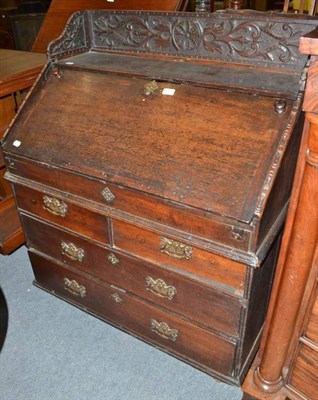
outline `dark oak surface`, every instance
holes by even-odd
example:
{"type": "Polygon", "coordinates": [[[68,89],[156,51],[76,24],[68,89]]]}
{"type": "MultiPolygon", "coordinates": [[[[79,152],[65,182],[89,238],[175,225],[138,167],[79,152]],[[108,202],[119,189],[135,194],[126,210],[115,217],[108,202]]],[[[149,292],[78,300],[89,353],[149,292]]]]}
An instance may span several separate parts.
{"type": "Polygon", "coordinates": [[[136,76],[144,77],[166,81],[171,81],[182,84],[193,84],[197,86],[222,88],[225,85],[229,88],[249,93],[264,94],[268,96],[272,96],[293,99],[297,98],[299,80],[301,79],[301,73],[298,71],[286,71],[250,68],[240,65],[235,65],[224,62],[209,63],[199,62],[192,60],[180,60],[170,57],[159,59],[148,57],[146,62],[141,62],[140,58],[133,54],[129,55],[98,52],[99,51],[92,51],[62,61],[65,68],[70,61],[74,67],[110,73],[118,75],[128,75],[133,73],[136,76]]]}
{"type": "Polygon", "coordinates": [[[27,156],[43,162],[47,161],[46,149],[50,148],[50,164],[55,165],[67,165],[67,169],[109,181],[165,198],[248,223],[252,219],[263,183],[262,178],[269,170],[290,115],[292,103],[288,103],[286,114],[275,114],[273,99],[263,97],[168,83],[158,83],[161,91],[166,87],[175,89],[174,96],[157,95],[150,99],[143,95],[145,80],[123,78],[79,71],[75,75],[67,69],[56,86],[54,77],[50,77],[46,85],[32,99],[36,112],[25,108],[12,131],[7,146],[13,154],[27,156]],[[141,116],[138,126],[130,116],[134,114],[141,116]],[[17,139],[23,143],[17,149],[11,144],[17,139]],[[239,127],[234,111],[241,115],[239,127]],[[103,101],[103,106],[96,110],[96,102],[103,101]],[[71,101],[69,96],[70,88],[75,86],[71,101]],[[43,140],[35,141],[40,133],[43,140]],[[218,121],[221,113],[223,118],[222,124],[218,121]],[[79,115],[73,109],[83,110],[79,115]],[[88,117],[94,113],[94,121],[88,117]],[[171,146],[171,141],[176,142],[176,146],[171,146]],[[139,134],[133,134],[136,128],[139,134]],[[75,145],[78,151],[73,151],[75,145]]]}

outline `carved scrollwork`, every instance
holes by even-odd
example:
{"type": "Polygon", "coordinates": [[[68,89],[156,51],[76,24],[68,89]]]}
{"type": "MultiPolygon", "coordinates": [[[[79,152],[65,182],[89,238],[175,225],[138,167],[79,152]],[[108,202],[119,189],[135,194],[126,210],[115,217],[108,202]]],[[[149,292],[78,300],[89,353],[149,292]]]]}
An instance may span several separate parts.
{"type": "Polygon", "coordinates": [[[81,13],[76,13],[70,20],[66,28],[61,37],[51,43],[49,47],[49,54],[53,55],[65,52],[73,52],[79,49],[82,49],[86,47],[86,38],[84,24],[84,15],[81,13]]]}
{"type": "Polygon", "coordinates": [[[298,51],[299,38],[307,31],[312,30],[311,26],[300,25],[291,21],[280,20],[277,18],[270,22],[263,18],[247,19],[242,18],[242,14],[234,14],[225,18],[226,14],[212,14],[208,17],[191,14],[187,15],[177,14],[164,15],[156,14],[126,14],[120,13],[100,16],[97,12],[93,17],[94,27],[94,40],[96,46],[118,51],[158,52],[180,56],[202,57],[211,59],[216,58],[241,62],[266,62],[278,64],[286,64],[296,65],[301,57],[298,51]]]}

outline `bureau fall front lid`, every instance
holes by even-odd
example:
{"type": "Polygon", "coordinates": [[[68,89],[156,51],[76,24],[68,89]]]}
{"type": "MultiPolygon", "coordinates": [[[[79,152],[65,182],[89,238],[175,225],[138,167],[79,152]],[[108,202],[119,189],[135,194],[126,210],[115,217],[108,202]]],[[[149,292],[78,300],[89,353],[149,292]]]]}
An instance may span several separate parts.
{"type": "Polygon", "coordinates": [[[256,208],[258,199],[267,173],[289,118],[292,102],[286,100],[286,112],[278,115],[275,111],[275,98],[167,82],[157,82],[155,91],[149,95],[145,94],[149,80],[98,73],[65,69],[60,78],[50,75],[47,82],[35,92],[13,127],[5,145],[11,153],[124,186],[220,215],[244,221],[250,221],[256,208]],[[17,139],[21,144],[16,147],[17,139]]]}

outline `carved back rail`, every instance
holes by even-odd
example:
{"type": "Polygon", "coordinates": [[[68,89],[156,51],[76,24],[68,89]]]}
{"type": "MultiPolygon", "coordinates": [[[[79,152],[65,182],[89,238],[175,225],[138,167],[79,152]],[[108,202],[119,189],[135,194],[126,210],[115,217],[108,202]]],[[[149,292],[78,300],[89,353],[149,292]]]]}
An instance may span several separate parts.
{"type": "Polygon", "coordinates": [[[119,52],[168,56],[176,58],[190,58],[212,60],[264,67],[302,70],[308,58],[298,52],[299,38],[313,30],[318,24],[318,19],[314,17],[247,11],[237,11],[229,10],[213,13],[140,12],[92,10],[76,12],[70,19],[61,37],[50,44],[48,52],[50,60],[54,61],[92,50],[103,52],[119,52]]]}

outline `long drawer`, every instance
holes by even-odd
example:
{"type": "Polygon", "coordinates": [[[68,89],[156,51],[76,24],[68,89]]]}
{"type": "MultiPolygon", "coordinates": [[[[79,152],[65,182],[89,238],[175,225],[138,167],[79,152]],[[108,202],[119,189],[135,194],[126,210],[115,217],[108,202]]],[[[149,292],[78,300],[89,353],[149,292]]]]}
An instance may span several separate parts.
{"type": "Polygon", "coordinates": [[[19,209],[29,212],[54,223],[72,230],[105,244],[109,243],[109,235],[108,218],[104,216],[78,206],[63,198],[46,193],[37,191],[33,189],[16,184],[14,187],[15,196],[19,209]]]}
{"type": "Polygon", "coordinates": [[[219,291],[213,287],[172,272],[135,258],[114,251],[110,248],[101,247],[85,239],[31,217],[22,214],[22,220],[27,237],[29,246],[61,262],[67,264],[95,277],[111,284],[122,288],[160,306],[180,314],[188,319],[192,320],[201,325],[234,337],[238,335],[239,325],[242,308],[241,299],[219,291]]]}
{"type": "Polygon", "coordinates": [[[165,350],[208,371],[218,371],[219,374],[230,377],[232,373],[236,345],[208,331],[183,320],[149,304],[108,285],[85,277],[80,273],[63,265],[40,256],[33,252],[29,252],[37,284],[46,289],[106,320],[123,329],[127,330],[165,350]]]}

